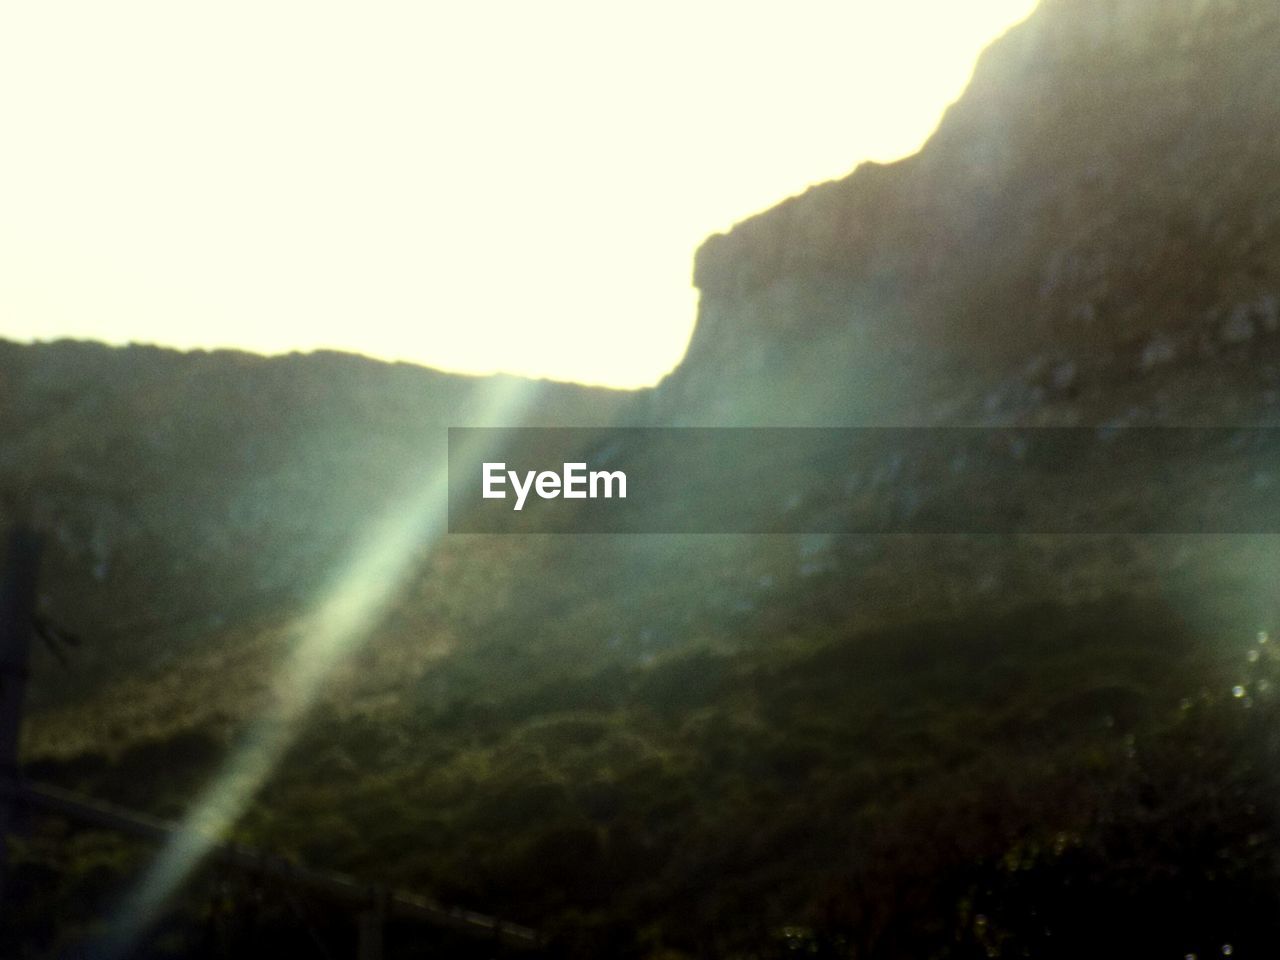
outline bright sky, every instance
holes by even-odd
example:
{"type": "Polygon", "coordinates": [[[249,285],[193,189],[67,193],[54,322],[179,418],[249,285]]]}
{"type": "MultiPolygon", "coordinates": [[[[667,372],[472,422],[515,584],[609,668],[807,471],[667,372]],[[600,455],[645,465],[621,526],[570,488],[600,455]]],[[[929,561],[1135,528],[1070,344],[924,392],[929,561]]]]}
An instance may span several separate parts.
{"type": "Polygon", "coordinates": [[[697,308],[690,280],[693,253],[704,237],[817,182],[841,176],[865,158],[888,160],[915,151],[963,88],[980,48],[1031,10],[1035,0],[688,0],[622,4],[590,0],[446,3],[337,0],[221,0],[217,2],[44,0],[0,5],[0,336],[18,339],[72,337],[190,347],[232,346],[263,352],[335,348],[469,372],[503,371],[624,386],[652,383],[681,359],[697,308]]]}

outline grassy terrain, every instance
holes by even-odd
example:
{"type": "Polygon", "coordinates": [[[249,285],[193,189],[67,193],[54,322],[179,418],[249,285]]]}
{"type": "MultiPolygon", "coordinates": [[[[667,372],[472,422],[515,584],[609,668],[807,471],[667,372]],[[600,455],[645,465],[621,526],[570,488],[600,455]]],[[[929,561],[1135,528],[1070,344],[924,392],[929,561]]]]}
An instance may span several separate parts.
{"type": "MultiPolygon", "coordinates": [[[[1275,664],[1258,631],[1278,630],[1275,546],[1269,537],[520,537],[450,536],[416,551],[393,598],[341,659],[291,745],[234,829],[238,840],[538,926],[551,956],[887,957],[1173,955],[1275,945],[1275,664]]],[[[398,369],[381,385],[381,368],[346,357],[271,362],[60,346],[11,351],[0,423],[6,440],[1,487],[8,510],[33,516],[50,536],[42,604],[48,615],[85,638],[68,671],[39,650],[23,754],[27,775],[176,820],[219,774],[281,695],[281,672],[315,601],[373,516],[430,462],[440,425],[466,408],[475,387],[398,369]],[[156,409],[172,410],[181,427],[156,434],[156,409]],[[75,361],[78,390],[61,394],[62,365],[75,361]]],[[[155,852],[54,818],[37,817],[16,844],[3,927],[4,956],[59,956],[99,930],[155,852]]],[[[267,956],[351,953],[352,916],[233,872],[199,872],[144,946],[144,956],[267,956]]],[[[1247,422],[1267,422],[1265,365],[1202,374],[1232,385],[1212,393],[1247,422]]],[[[417,924],[391,928],[389,956],[487,953],[417,924]]],[[[569,391],[544,416],[591,424],[626,418],[624,398],[569,391]]],[[[1105,422],[1098,405],[1077,415],[1105,422]]]]}

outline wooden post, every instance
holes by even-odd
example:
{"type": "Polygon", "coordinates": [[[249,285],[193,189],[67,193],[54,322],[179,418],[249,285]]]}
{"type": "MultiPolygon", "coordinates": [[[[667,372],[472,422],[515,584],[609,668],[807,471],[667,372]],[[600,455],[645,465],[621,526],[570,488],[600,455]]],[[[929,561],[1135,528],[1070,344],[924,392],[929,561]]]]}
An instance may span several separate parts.
{"type": "Polygon", "coordinates": [[[29,528],[17,526],[10,532],[0,571],[0,899],[2,899],[4,875],[7,864],[7,835],[12,827],[17,799],[18,753],[34,616],[40,548],[39,537],[29,528]]]}

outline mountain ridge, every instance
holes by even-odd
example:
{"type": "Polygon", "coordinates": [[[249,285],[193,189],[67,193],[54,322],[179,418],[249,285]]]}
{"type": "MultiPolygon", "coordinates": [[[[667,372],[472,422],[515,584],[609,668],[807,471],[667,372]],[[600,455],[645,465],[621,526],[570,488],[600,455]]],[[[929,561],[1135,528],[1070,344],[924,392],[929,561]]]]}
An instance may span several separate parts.
{"type": "Polygon", "coordinates": [[[1280,329],[1280,196],[1266,172],[1280,161],[1280,67],[1265,53],[1280,34],[1280,11],[1258,0],[1049,0],[985,51],[968,86],[919,153],[892,164],[865,163],[846,178],[819,185],[708,240],[696,254],[695,281],[702,293],[699,319],[685,361],[661,386],[665,410],[678,419],[693,409],[707,422],[739,406],[808,423],[842,409],[851,417],[925,419],[913,394],[951,388],[964,376],[992,378],[1041,357],[1119,376],[1186,354],[1205,355],[1280,329]],[[767,387],[774,367],[810,370],[811,378],[867,379],[870,390],[818,393],[813,403],[767,387]]]}

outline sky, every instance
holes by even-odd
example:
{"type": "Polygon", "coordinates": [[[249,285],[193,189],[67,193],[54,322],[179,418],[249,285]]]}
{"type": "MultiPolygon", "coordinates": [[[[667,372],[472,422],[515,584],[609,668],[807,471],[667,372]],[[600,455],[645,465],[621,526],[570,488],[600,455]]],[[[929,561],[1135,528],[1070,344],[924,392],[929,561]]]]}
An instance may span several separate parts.
{"type": "Polygon", "coordinates": [[[653,383],[680,361],[696,316],[691,260],[702,239],[817,183],[845,175],[864,159],[887,161],[916,151],[963,88],[981,48],[1031,11],[1035,0],[773,0],[437,2],[365,0],[43,1],[0,5],[0,337],[22,340],[69,337],[193,348],[233,347],[267,354],[328,347],[463,372],[502,372],[627,387],[653,383]]]}

